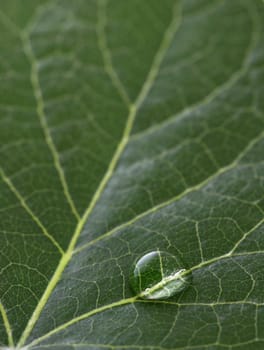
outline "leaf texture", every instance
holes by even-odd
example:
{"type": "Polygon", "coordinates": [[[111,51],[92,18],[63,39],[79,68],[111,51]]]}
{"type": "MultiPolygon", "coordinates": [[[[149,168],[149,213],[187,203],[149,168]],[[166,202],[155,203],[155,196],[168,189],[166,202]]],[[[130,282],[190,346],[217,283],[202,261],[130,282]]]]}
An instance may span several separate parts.
{"type": "Polygon", "coordinates": [[[135,349],[259,350],[264,346],[264,91],[264,5],[262,0],[126,0],[55,0],[2,0],[0,6],[0,196],[0,347],[33,350],[135,349]],[[185,291],[166,301],[144,301],[133,295],[128,282],[130,269],[135,259],[148,252],[157,249],[181,256],[192,273],[192,285],[185,291]]]}

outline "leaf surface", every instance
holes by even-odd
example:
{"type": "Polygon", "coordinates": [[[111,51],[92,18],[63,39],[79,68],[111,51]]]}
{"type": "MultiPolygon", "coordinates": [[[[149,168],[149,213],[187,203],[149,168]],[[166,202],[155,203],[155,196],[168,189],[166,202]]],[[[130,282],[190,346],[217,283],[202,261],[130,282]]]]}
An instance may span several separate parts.
{"type": "Polygon", "coordinates": [[[26,1],[2,0],[0,12],[0,164],[0,348],[13,347],[37,350],[132,349],[240,349],[261,349],[264,345],[264,175],[264,8],[262,0],[148,0],[90,0],[26,1]],[[157,249],[181,256],[192,273],[192,285],[185,291],[166,301],[143,301],[133,295],[129,285],[129,274],[133,262],[145,253],[157,249]]]}

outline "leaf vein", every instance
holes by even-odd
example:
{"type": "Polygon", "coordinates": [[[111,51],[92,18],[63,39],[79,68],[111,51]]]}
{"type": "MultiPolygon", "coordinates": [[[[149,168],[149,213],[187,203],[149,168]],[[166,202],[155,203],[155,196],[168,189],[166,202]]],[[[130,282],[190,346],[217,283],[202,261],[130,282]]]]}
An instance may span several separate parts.
{"type": "Polygon", "coordinates": [[[11,326],[7,316],[7,313],[2,303],[0,301],[0,313],[2,316],[3,320],[7,335],[8,339],[9,346],[12,347],[14,346],[14,344],[12,332],[11,326]]]}
{"type": "Polygon", "coordinates": [[[74,254],[79,252],[100,241],[111,236],[120,230],[131,225],[140,220],[146,216],[152,214],[158,210],[170,205],[180,200],[186,196],[191,193],[199,190],[206,186],[210,181],[214,180],[221,175],[226,173],[237,167],[240,161],[255,145],[257,143],[264,137],[264,131],[262,131],[257,137],[250,141],[244,149],[236,158],[233,162],[226,166],[221,168],[215,173],[210,176],[198,184],[187,189],[181,193],[173,197],[168,200],[161,203],[136,216],[132,219],[124,223],[101,235],[93,240],[82,246],[78,248],[74,251],[74,254]]]}
{"type": "Polygon", "coordinates": [[[5,173],[1,167],[0,170],[0,174],[4,182],[8,187],[10,190],[16,197],[19,201],[21,205],[26,211],[41,230],[44,235],[48,238],[63,256],[64,252],[62,248],[59,244],[55,239],[48,231],[37,216],[34,213],[28,205],[23,197],[20,193],[16,188],[11,180],[5,173]]]}
{"type": "MultiPolygon", "coordinates": [[[[68,248],[61,260],[39,302],[28,323],[18,343],[19,347],[23,346],[31,332],[52,292],[57,284],[66,266],[71,259],[74,248],[83,228],[95,206],[100,198],[102,193],[110,179],[123,152],[129,140],[129,137],[132,130],[137,111],[147,95],[155,79],[165,54],[178,27],[179,23],[178,18],[179,20],[178,1],[176,4],[171,22],[166,31],[160,46],[155,56],[147,78],[135,102],[130,106],[130,110],[121,140],[115,152],[107,170],[92,199],[88,207],[79,221],[68,248]]],[[[30,42],[26,41],[25,46],[26,44],[25,50],[31,50],[30,42]]],[[[34,56],[31,58],[32,64],[36,64],[34,56]]],[[[29,52],[28,54],[32,55],[33,53],[29,52]]],[[[28,40],[27,38],[23,40],[28,40]]]]}
{"type": "Polygon", "coordinates": [[[146,129],[133,134],[131,138],[133,141],[140,138],[153,133],[172,124],[176,121],[182,120],[194,112],[208,105],[230,89],[247,73],[250,66],[250,59],[253,51],[257,44],[259,40],[259,36],[260,32],[259,27],[259,16],[255,13],[251,13],[254,26],[252,30],[252,34],[250,42],[246,51],[240,68],[229,77],[229,79],[219,86],[216,87],[212,92],[205,96],[202,100],[191,105],[185,108],[177,113],[170,116],[165,120],[146,129]]]}
{"type": "Polygon", "coordinates": [[[106,15],[105,8],[107,4],[107,0],[98,0],[97,3],[98,8],[97,15],[97,23],[96,28],[98,43],[99,48],[103,58],[104,66],[106,72],[109,76],[114,86],[118,92],[120,96],[127,106],[130,106],[131,102],[129,97],[118,75],[113,66],[113,64],[110,50],[109,50],[106,37],[105,28],[107,24],[107,19],[106,15]]]}
{"type": "Polygon", "coordinates": [[[37,106],[37,114],[39,118],[40,122],[45,138],[45,140],[50,151],[54,162],[54,165],[58,174],[65,196],[73,214],[77,220],[80,220],[80,217],[70,193],[68,185],[66,180],[64,171],[61,164],[59,154],[55,145],[47,122],[47,118],[44,109],[44,104],[42,91],[40,85],[39,76],[36,58],[29,38],[25,31],[21,34],[21,38],[24,52],[31,66],[31,70],[30,77],[37,106]]]}

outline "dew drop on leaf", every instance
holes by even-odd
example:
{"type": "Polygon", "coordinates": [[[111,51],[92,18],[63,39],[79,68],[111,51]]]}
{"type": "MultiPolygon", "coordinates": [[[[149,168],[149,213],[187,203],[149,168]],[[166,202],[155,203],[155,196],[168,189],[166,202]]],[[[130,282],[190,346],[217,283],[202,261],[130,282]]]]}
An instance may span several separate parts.
{"type": "Polygon", "coordinates": [[[139,258],[132,267],[130,275],[130,283],[133,290],[140,298],[147,299],[166,299],[182,291],[188,287],[191,281],[191,274],[187,269],[180,257],[170,254],[170,253],[157,250],[148,253],[139,258]]]}

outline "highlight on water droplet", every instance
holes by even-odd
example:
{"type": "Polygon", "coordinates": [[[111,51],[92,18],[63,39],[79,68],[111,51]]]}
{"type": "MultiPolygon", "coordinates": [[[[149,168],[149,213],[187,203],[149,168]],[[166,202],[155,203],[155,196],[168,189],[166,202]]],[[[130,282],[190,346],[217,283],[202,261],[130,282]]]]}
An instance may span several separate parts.
{"type": "Polygon", "coordinates": [[[180,257],[171,254],[167,252],[157,250],[148,253],[139,258],[132,267],[130,275],[130,283],[133,290],[140,298],[147,299],[166,299],[184,290],[190,285],[191,279],[191,273],[189,273],[180,257]]]}

